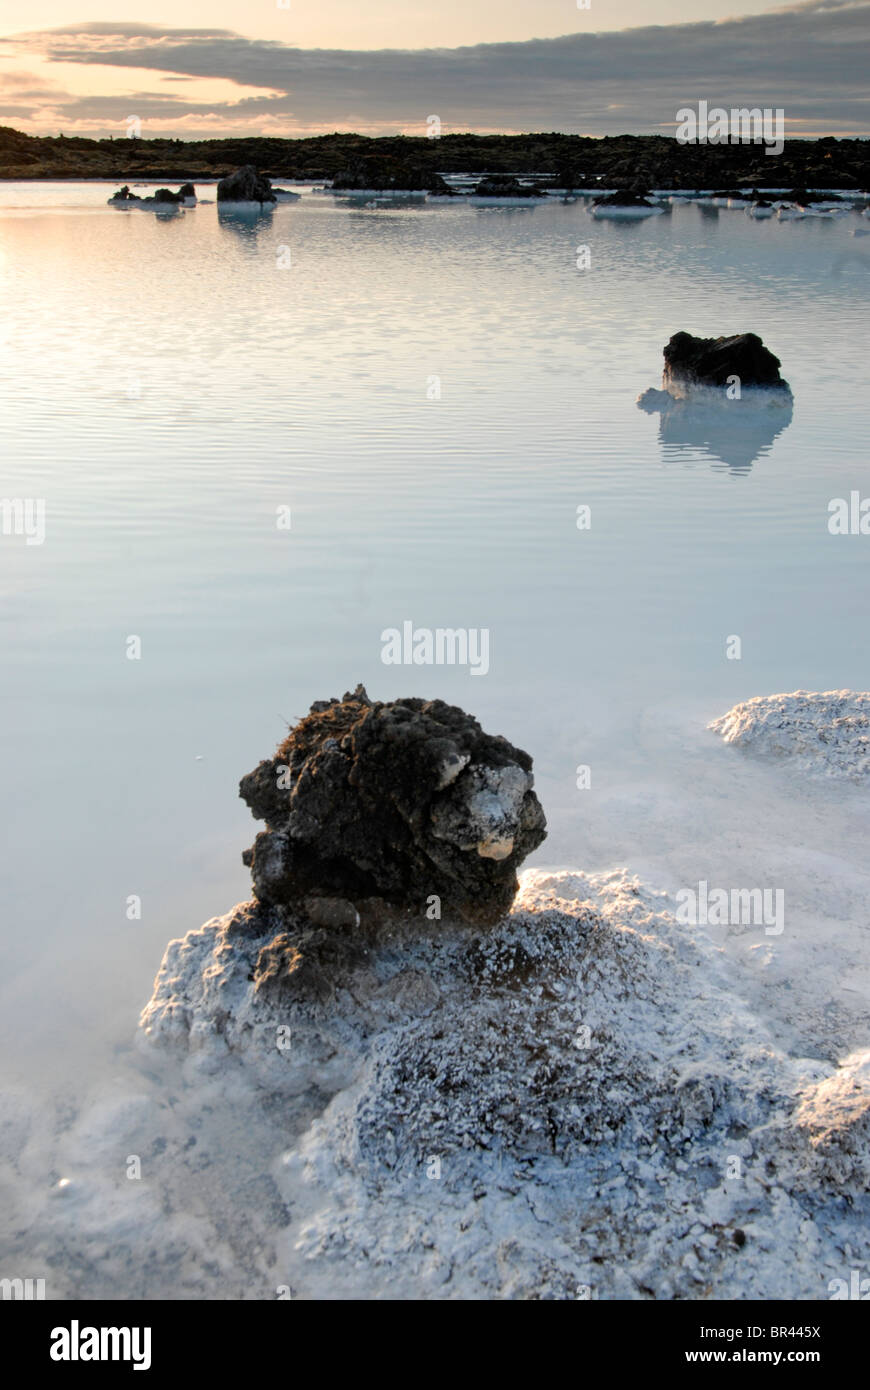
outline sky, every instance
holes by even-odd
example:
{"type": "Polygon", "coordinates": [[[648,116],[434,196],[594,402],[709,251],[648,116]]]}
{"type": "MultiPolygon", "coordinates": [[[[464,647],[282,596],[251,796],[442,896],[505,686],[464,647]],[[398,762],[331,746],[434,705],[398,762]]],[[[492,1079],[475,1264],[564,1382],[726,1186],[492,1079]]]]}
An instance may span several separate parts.
{"type": "Polygon", "coordinates": [[[125,21],[149,24],[159,29],[180,28],[228,29],[247,38],[272,39],[300,47],[363,50],[383,48],[453,48],[465,45],[557,37],[579,30],[610,31],[646,25],[652,20],[662,25],[692,20],[720,19],[735,14],[759,13],[772,7],[769,0],[700,0],[689,6],[685,0],[657,0],[653,15],[648,0],[590,0],[589,9],[580,10],[576,0],[299,0],[249,0],[149,0],[137,7],[134,0],[121,5],[113,0],[0,0],[0,34],[78,25],[84,21],[117,23],[121,9],[125,21]]]}
{"type": "Polygon", "coordinates": [[[144,136],[300,135],[347,129],[369,134],[425,133],[429,116],[438,114],[443,132],[557,130],[586,134],[673,132],[679,108],[698,104],[783,108],[787,135],[870,135],[870,0],[808,0],[777,6],[745,0],[660,0],[654,9],[638,1],[548,0],[309,0],[150,0],[137,15],[134,0],[119,21],[116,0],[0,0],[0,123],[36,134],[124,135],[135,116],[144,136]]]}

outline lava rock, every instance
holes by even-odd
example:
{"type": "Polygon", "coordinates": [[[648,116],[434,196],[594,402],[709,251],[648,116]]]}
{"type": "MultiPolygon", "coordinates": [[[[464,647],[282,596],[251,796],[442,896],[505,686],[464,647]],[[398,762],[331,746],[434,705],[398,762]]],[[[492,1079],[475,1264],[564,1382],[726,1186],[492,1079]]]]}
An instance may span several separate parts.
{"type": "Polygon", "coordinates": [[[675,333],[663,350],[665,365],[662,385],[666,388],[692,386],[726,387],[729,377],[737,376],[742,388],[758,387],[790,389],[779,373],[780,360],[770,352],[756,334],[748,333],[716,338],[698,338],[686,332],[675,333]]]}
{"type": "Polygon", "coordinates": [[[133,206],[141,208],[162,208],[168,206],[179,206],[187,201],[183,191],[176,193],[165,187],[159,188],[151,195],[143,198],[130,192],[129,186],[125,185],[108,200],[109,205],[133,206]]]}
{"type": "Polygon", "coordinates": [[[631,188],[616,191],[595,200],[594,207],[654,207],[648,196],[648,190],[640,188],[631,188]]]}
{"type": "Polygon", "coordinates": [[[275,203],[270,180],[266,177],[261,175],[253,165],[245,165],[220,181],[217,186],[217,202],[242,202],[275,203]]]}
{"type": "MultiPolygon", "coordinates": [[[[242,859],[251,867],[255,894],[262,903],[304,908],[315,898],[352,904],[375,898],[405,909],[422,911],[435,895],[442,911],[481,925],[492,924],[509,910],[517,889],[516,868],[546,837],[546,820],[533,790],[532,759],[502,737],[486,734],[472,716],[443,702],[408,698],[387,703],[371,701],[362,686],[340,699],[316,702],[275,752],[241,781],[240,794],[256,817],[267,824],[242,859]]],[[[337,920],[352,928],[354,918],[344,907],[337,920]]]]}
{"type": "Polygon", "coordinates": [[[786,196],[788,201],[793,202],[801,206],[809,206],[815,203],[836,202],[845,201],[837,195],[830,192],[809,189],[802,187],[791,189],[786,196]]]}

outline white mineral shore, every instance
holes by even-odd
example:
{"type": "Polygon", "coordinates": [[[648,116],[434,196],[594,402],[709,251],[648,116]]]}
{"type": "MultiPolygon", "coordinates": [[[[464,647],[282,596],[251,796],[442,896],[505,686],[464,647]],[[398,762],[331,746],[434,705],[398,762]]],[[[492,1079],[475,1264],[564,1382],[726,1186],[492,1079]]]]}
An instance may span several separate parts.
{"type": "MultiPolygon", "coordinates": [[[[47,1297],[280,1299],[284,1298],[829,1299],[870,1276],[870,1025],[867,938],[867,693],[801,691],[744,702],[712,724],[725,743],[702,731],[712,711],[697,720],[696,796],[685,804],[637,778],[613,795],[607,839],[633,798],[670,829],[670,849],[653,870],[528,869],[512,913],[491,929],[386,913],[358,924],[349,904],[319,902],[317,938],[284,935],[269,979],[260,956],[282,929],[282,918],[246,903],[169,944],[137,1037],[137,1052],[79,1108],[17,1091],[0,1096],[1,1221],[7,1268],[47,1277],[47,1297]],[[785,931],[770,936],[760,924],[719,928],[677,920],[676,893],[699,877],[735,888],[785,884],[785,931]]],[[[685,743],[686,719],[649,713],[643,732],[665,756],[685,743]]]]}
{"type": "Polygon", "coordinates": [[[708,726],[726,741],[762,757],[785,759],[806,773],[860,782],[870,774],[870,693],[846,690],[819,692],[800,691],[754,698],[739,704],[708,726]]]}
{"type": "Polygon", "coordinates": [[[701,931],[677,924],[667,898],[624,871],[592,877],[576,871],[527,871],[512,914],[486,934],[445,922],[386,922],[354,964],[335,967],[325,992],[262,998],[250,978],[274,925],[235,935],[244,906],[170,945],[142,1024],[142,1047],[177,1056],[189,1080],[207,1088],[241,1084],[279,1104],[288,1144],[264,1166],[291,1218],[276,1240],[274,1280],[298,1297],[827,1298],[829,1283],[844,1276],[844,1247],[864,1262],[869,1246],[852,1209],[870,1180],[870,1052],[857,1051],[837,1061],[786,1053],[735,987],[722,952],[701,931]]]}

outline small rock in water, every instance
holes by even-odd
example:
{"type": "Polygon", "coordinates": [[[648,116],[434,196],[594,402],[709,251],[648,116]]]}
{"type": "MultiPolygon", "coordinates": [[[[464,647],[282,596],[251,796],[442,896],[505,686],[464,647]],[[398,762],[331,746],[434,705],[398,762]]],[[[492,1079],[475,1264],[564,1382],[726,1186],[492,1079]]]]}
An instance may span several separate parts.
{"type": "Polygon", "coordinates": [[[143,198],[131,192],[129,186],[125,185],[108,200],[108,205],[126,205],[144,208],[161,208],[167,206],[193,205],[196,201],[195,190],[192,184],[185,184],[177,193],[165,187],[158,188],[152,195],[143,198]]]}
{"type": "Polygon", "coordinates": [[[261,175],[253,165],[246,165],[220,181],[217,186],[217,202],[247,202],[272,203],[276,201],[270,180],[266,177],[261,175]]]}
{"type": "Polygon", "coordinates": [[[610,194],[605,195],[595,200],[595,206],[602,207],[628,207],[651,208],[655,205],[650,200],[648,190],[631,188],[618,190],[610,194]]]}
{"type": "Polygon", "coordinates": [[[700,338],[683,331],[673,335],[663,350],[665,362],[662,386],[676,396],[687,387],[726,387],[736,378],[741,388],[775,388],[787,392],[790,388],[780,375],[780,360],[765,347],[760,337],[752,332],[715,338],[700,338]]]}
{"type": "Polygon", "coordinates": [[[263,903],[308,906],[322,925],[355,927],[357,902],[374,897],[406,909],[423,911],[437,900],[437,916],[452,911],[480,925],[497,921],[510,907],[517,890],[516,868],[546,837],[546,818],[533,790],[532,759],[502,737],[487,735],[473,717],[443,702],[418,699],[372,702],[361,685],[342,699],[316,702],[275,753],[241,781],[240,792],[255,816],[268,824],[243,857],[252,870],[255,894],[263,903]]]}

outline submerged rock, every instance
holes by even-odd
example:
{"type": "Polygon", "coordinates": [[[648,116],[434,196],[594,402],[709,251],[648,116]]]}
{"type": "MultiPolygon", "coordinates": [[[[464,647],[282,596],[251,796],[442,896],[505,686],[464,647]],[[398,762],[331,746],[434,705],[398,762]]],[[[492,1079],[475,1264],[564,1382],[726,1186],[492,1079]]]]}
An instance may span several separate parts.
{"type": "Polygon", "coordinates": [[[434,897],[442,910],[483,925],[497,921],[510,907],[517,889],[516,867],[546,838],[546,818],[533,790],[532,759],[502,737],[485,734],[476,720],[455,706],[419,699],[371,702],[362,686],[342,699],[316,702],[274,754],[241,780],[240,793],[256,817],[267,824],[243,858],[251,868],[256,896],[266,904],[296,905],[315,898],[346,904],[328,912],[352,923],[352,904],[372,898],[421,912],[434,897]]]}
{"type": "Polygon", "coordinates": [[[727,387],[730,378],[738,378],[741,389],[754,387],[790,389],[779,373],[780,360],[765,347],[760,337],[752,332],[714,338],[700,338],[683,331],[673,335],[663,350],[665,365],[663,376],[663,387],[678,396],[685,388],[698,386],[727,387]]]}
{"type": "Polygon", "coordinates": [[[272,203],[276,201],[270,181],[267,177],[261,175],[253,165],[246,165],[218,182],[217,189],[217,202],[243,202],[272,203]]]}

